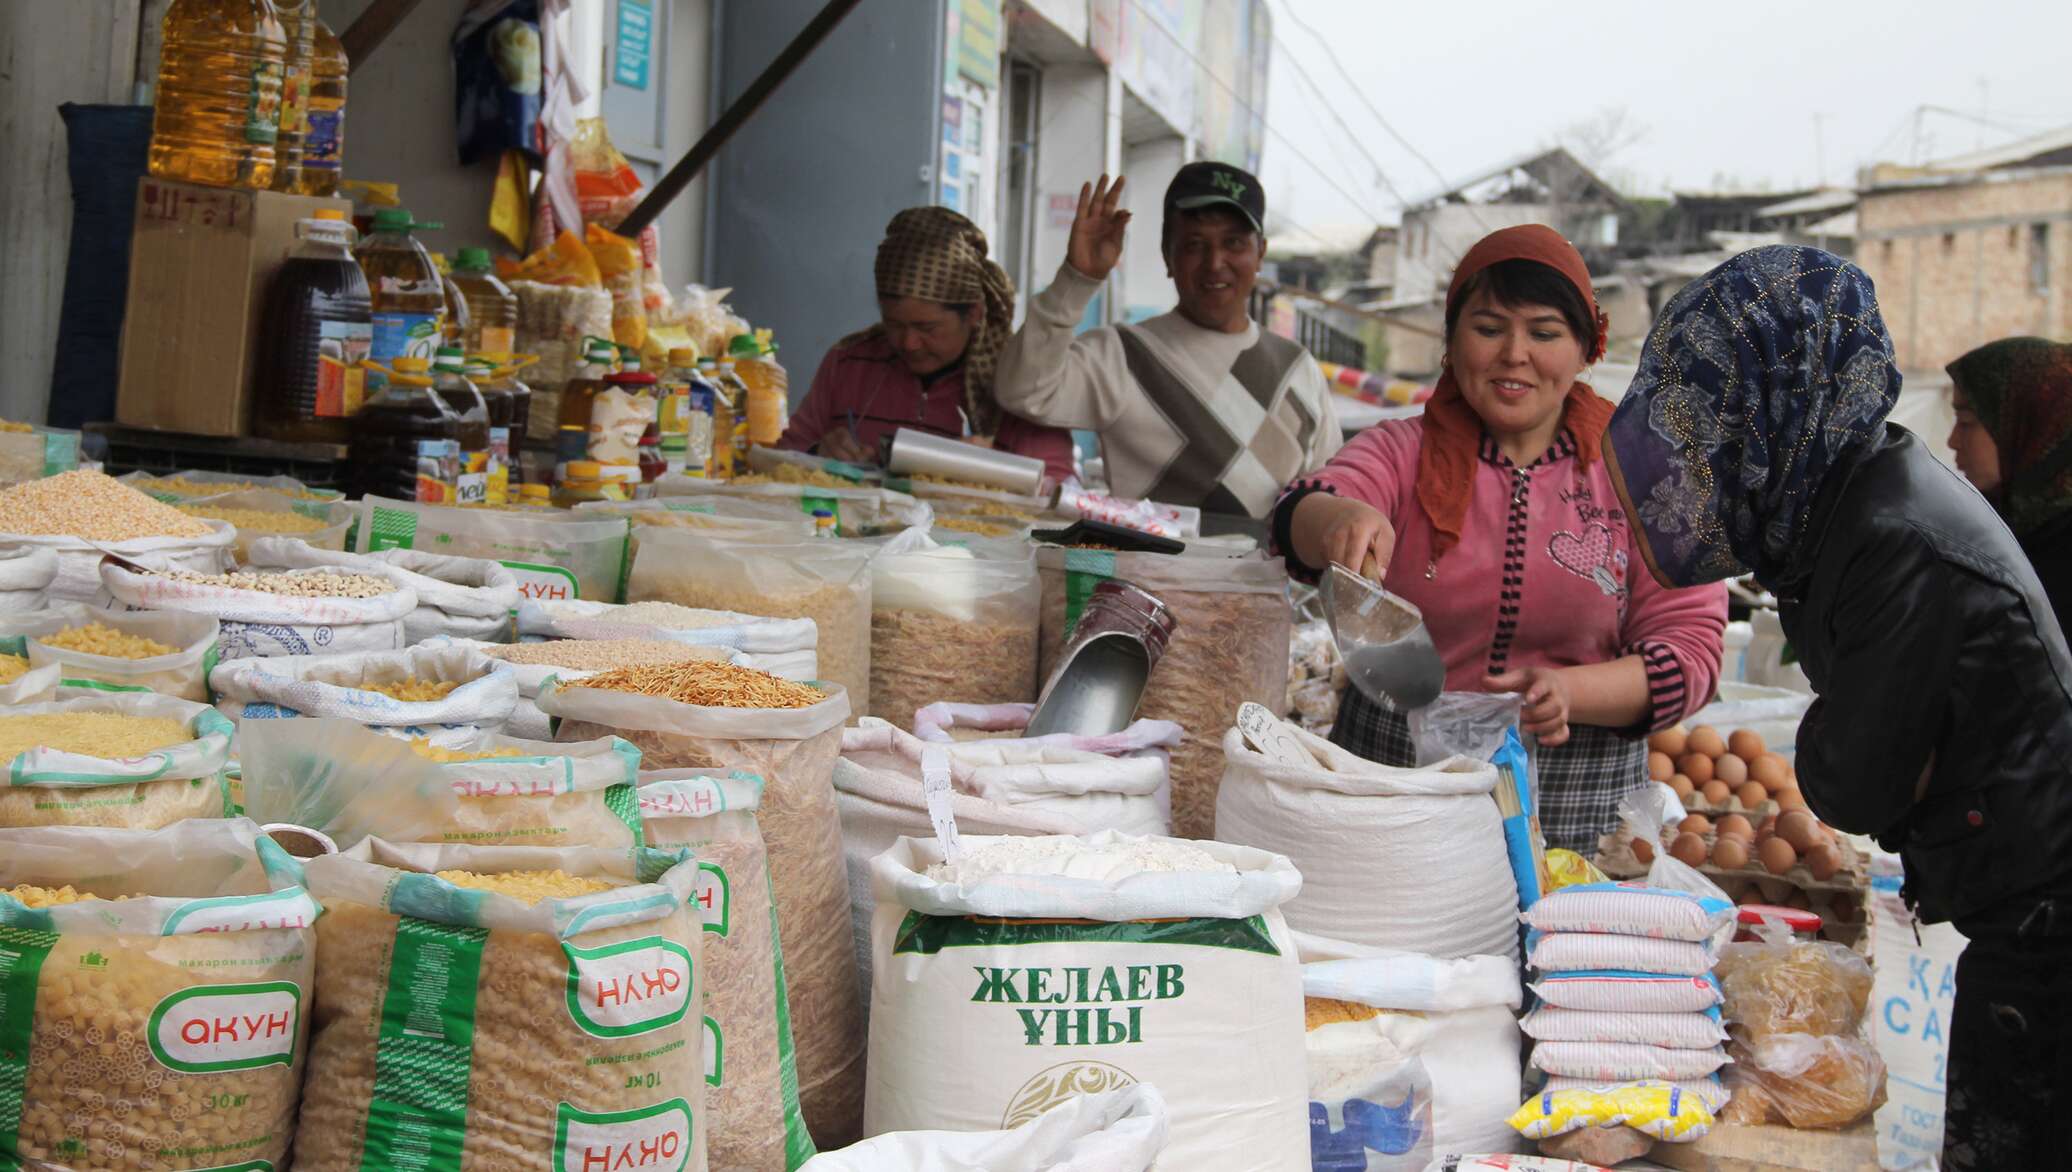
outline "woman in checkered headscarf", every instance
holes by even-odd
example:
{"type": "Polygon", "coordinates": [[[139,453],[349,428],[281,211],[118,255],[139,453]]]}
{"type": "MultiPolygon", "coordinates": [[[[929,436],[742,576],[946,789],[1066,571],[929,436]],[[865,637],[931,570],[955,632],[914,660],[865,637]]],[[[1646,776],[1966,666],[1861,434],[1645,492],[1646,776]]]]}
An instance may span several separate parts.
{"type": "Polygon", "coordinates": [[[1012,331],[1014,292],[1012,280],[989,256],[987,237],[970,219],[943,207],[904,209],[893,218],[877,251],[874,272],[881,321],[841,341],[829,353],[778,446],[857,463],[879,463],[893,432],[902,427],[973,440],[1044,461],[1055,480],[1072,475],[1070,434],[1004,415],[992,394],[996,355],[1012,331]]]}

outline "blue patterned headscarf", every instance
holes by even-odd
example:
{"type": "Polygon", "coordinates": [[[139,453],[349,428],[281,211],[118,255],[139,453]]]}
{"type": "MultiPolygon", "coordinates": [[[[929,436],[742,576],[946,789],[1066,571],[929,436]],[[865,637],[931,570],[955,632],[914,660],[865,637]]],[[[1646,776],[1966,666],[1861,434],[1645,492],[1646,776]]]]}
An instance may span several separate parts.
{"type": "Polygon", "coordinates": [[[1604,434],[1609,470],[1652,570],[1665,585],[1690,586],[1751,572],[1767,587],[1787,579],[1824,478],[1877,437],[1902,385],[1870,279],[1861,269],[1827,252],[1805,247],[1770,246],[1740,254],[1688,286],[1668,304],[1648,337],[1635,379],[1604,434]]]}

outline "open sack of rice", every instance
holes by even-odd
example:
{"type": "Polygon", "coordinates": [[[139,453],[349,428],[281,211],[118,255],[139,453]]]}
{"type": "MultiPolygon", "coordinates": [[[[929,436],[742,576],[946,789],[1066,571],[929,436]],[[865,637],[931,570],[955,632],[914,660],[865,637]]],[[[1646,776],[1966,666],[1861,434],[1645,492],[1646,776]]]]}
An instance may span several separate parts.
{"type": "Polygon", "coordinates": [[[500,731],[517,703],[517,683],[507,668],[468,648],[454,646],[367,653],[277,657],[233,660],[220,665],[210,674],[219,709],[238,722],[305,716],[342,718],[412,736],[429,736],[442,741],[483,731],[500,731]]]}
{"type": "Polygon", "coordinates": [[[396,841],[630,849],[643,843],[634,789],[640,754],[632,745],[613,736],[575,743],[527,740],[486,733],[448,739],[446,744],[387,736],[347,720],[249,721],[239,738],[245,812],[265,824],[286,823],[319,831],[343,847],[370,836],[396,841]]]}
{"type": "Polygon", "coordinates": [[[517,574],[500,563],[482,558],[450,556],[399,547],[366,554],[340,554],[291,538],[262,538],[253,543],[250,561],[254,567],[306,569],[330,565],[388,578],[416,594],[417,606],[403,617],[407,646],[439,635],[507,643],[512,633],[511,616],[522,599],[517,574]]]}
{"type": "Polygon", "coordinates": [[[128,610],[172,611],[217,618],[221,623],[220,646],[223,659],[394,650],[406,645],[402,619],[416,606],[416,593],[385,578],[333,566],[287,571],[239,571],[214,575],[177,571],[140,573],[109,561],[99,568],[104,595],[128,610]]]}
{"type": "Polygon", "coordinates": [[[740,770],[765,779],[757,817],[766,844],[785,960],[790,1016],[795,1035],[801,1101],[816,1143],[834,1147],[856,1138],[861,1121],[861,1065],[866,1031],[851,940],[839,817],[830,779],[849,707],[839,685],[811,686],[728,665],[696,663],[602,673],[569,684],[551,680],[539,697],[540,708],[560,720],[557,738],[578,740],[616,734],[638,746],[648,769],[740,770]]]}
{"type": "Polygon", "coordinates": [[[714,775],[692,769],[643,772],[638,793],[641,815],[652,845],[662,848],[689,847],[696,853],[701,879],[693,897],[703,918],[709,1167],[715,1172],[755,1172],[762,1169],[796,1169],[814,1150],[800,1107],[792,1020],[786,1001],[786,978],[765,848],[756,818],[763,780],[742,772],[714,775]]]}
{"type": "Polygon", "coordinates": [[[699,920],[690,902],[699,870],[690,852],[398,844],[372,838],[306,863],[310,892],[322,903],[308,1080],[296,1131],[296,1168],[317,1172],[406,1167],[432,1153],[457,1172],[559,1172],[598,1168],[703,1168],[705,1139],[699,920]]]}
{"type": "Polygon", "coordinates": [[[208,706],[145,693],[110,694],[19,705],[0,713],[0,765],[6,772],[0,791],[0,827],[85,826],[154,829],[192,818],[217,818],[229,811],[230,796],[224,774],[232,738],[231,723],[208,706]]]}
{"type": "Polygon", "coordinates": [[[300,867],[247,820],[195,819],[157,830],[61,827],[0,830],[0,1063],[12,1076],[0,1082],[0,1166],[48,1169],[282,1167],[288,1152],[303,1068],[319,909],[302,887],[300,867]]]}
{"type": "Polygon", "coordinates": [[[870,714],[906,726],[921,707],[940,701],[986,704],[1033,702],[1038,693],[1037,654],[1041,587],[1030,548],[1020,541],[995,542],[978,539],[942,544],[923,530],[907,530],[889,540],[872,561],[870,714]]]}
{"type": "Polygon", "coordinates": [[[219,660],[219,622],[207,616],[174,612],[115,612],[78,603],[61,603],[40,611],[0,612],[0,653],[23,656],[33,668],[55,667],[59,674],[57,698],[71,698],[103,692],[151,692],[199,703],[211,701],[207,673],[219,660]]]}
{"type": "Polygon", "coordinates": [[[845,688],[857,716],[868,712],[871,656],[871,561],[875,551],[864,543],[818,540],[787,544],[715,538],[687,532],[655,531],[646,537],[627,584],[628,602],[659,601],[690,608],[815,621],[817,632],[817,677],[845,688]]]}
{"type": "Polygon", "coordinates": [[[0,491],[0,550],[41,549],[56,557],[56,572],[44,589],[49,601],[93,602],[102,588],[100,569],[104,556],[110,553],[152,567],[212,574],[228,568],[236,531],[232,524],[192,517],[102,473],[83,469],[21,483],[0,491]]]}
{"type": "Polygon", "coordinates": [[[1304,1063],[1302,972],[1279,909],[1302,881],[1286,858],[1241,846],[1103,833],[1080,837],[964,837],[954,862],[935,839],[904,838],[874,861],[873,982],[865,1131],[976,1130],[1016,1127],[1071,1096],[1139,1083],[1159,1088],[1170,1108],[1170,1135],[1160,1166],[1209,1172],[1309,1172],[1309,1095],[1304,1063]]]}
{"type": "Polygon", "coordinates": [[[1152,673],[1138,713],[1142,718],[1177,722],[1187,734],[1172,757],[1174,834],[1188,838],[1213,838],[1217,786],[1223,770],[1222,737],[1245,702],[1259,703],[1277,712],[1285,703],[1288,650],[1293,624],[1282,560],[1252,555],[1123,553],[1044,546],[1036,551],[1043,582],[1043,673],[1052,672],[1092,587],[1109,578],[1127,580],[1162,599],[1177,622],[1166,652],[1152,673]]]}
{"type": "Polygon", "coordinates": [[[818,627],[813,618],[787,618],[687,606],[652,600],[621,605],[573,600],[525,601],[517,613],[521,640],[601,640],[654,639],[736,652],[733,661],[791,680],[808,681],[819,678],[818,627]]]}

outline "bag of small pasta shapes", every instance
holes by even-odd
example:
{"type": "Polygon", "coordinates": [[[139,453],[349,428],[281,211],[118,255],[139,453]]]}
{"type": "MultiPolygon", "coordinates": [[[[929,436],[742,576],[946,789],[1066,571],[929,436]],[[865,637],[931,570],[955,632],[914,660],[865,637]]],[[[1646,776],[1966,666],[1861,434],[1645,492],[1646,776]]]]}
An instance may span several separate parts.
{"type": "Polygon", "coordinates": [[[766,844],[784,958],[790,1019],[795,1025],[800,1099],[815,1142],[827,1148],[852,1142],[860,1132],[866,1022],[858,989],[839,816],[831,779],[850,702],[841,685],[795,683],[749,668],[706,661],[609,671],[572,682],[549,680],[538,697],[539,708],[558,719],[557,739],[577,740],[615,734],[639,747],[646,769],[739,770],[765,779],[756,818],[766,844]]]}
{"type": "Polygon", "coordinates": [[[430,1166],[461,1172],[570,1172],[594,1168],[705,1168],[704,1081],[701,1065],[701,934],[691,900],[699,869],[690,852],[402,844],[369,837],[341,854],[320,856],[306,865],[310,890],[327,908],[320,922],[308,1082],[296,1128],[296,1167],[311,1172],[430,1166]]]}
{"type": "Polygon", "coordinates": [[[320,909],[303,888],[300,866],[247,820],[194,819],[154,831],[55,826],[0,831],[0,1072],[0,1167],[59,1172],[70,1169],[280,1167],[287,1156],[301,1083],[320,909]]]}

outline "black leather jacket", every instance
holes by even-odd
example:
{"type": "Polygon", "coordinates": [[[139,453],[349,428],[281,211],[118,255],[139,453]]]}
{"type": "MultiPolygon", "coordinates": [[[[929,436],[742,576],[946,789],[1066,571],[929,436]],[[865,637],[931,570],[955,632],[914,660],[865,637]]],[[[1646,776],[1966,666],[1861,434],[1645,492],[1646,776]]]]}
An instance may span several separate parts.
{"type": "Polygon", "coordinates": [[[1871,834],[1904,857],[1908,895],[1926,922],[2000,919],[2015,903],[2072,889],[2072,656],[2036,572],[1990,505],[1903,429],[1889,424],[1885,436],[1849,467],[1829,475],[1809,525],[1802,568],[1779,590],[1782,624],[1817,694],[1798,735],[1796,764],[1804,797],[1818,816],[1838,829],[1871,834]],[[1916,787],[1932,759],[1925,797],[1915,801],[1916,787]]]}

